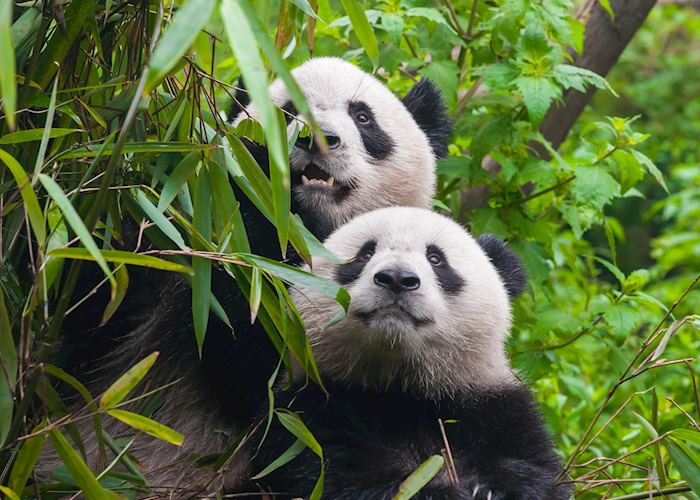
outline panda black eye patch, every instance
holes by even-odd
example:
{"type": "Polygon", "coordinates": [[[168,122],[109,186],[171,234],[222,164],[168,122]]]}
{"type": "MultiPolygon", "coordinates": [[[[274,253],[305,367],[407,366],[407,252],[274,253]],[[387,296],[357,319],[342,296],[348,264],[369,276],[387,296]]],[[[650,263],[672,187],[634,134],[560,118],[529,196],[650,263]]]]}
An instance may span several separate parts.
{"type": "Polygon", "coordinates": [[[441,288],[448,294],[456,294],[460,292],[464,285],[464,279],[450,265],[447,260],[443,251],[437,246],[432,244],[427,246],[426,253],[426,257],[431,266],[441,288]]]}
{"type": "Polygon", "coordinates": [[[382,160],[388,157],[392,152],[395,145],[393,140],[387,134],[378,124],[371,109],[365,102],[359,101],[354,101],[349,103],[348,108],[348,112],[353,119],[359,131],[366,150],[375,160],[382,160]]]}
{"type": "Polygon", "coordinates": [[[287,124],[291,123],[292,119],[297,116],[298,116],[298,112],[295,106],[291,100],[288,100],[281,108],[284,112],[285,116],[285,120],[287,124]]]}
{"type": "Polygon", "coordinates": [[[376,241],[370,240],[363,245],[352,260],[345,264],[338,266],[335,271],[335,278],[338,283],[342,285],[347,285],[357,280],[362,272],[364,268],[374,254],[376,247],[376,241]]]}

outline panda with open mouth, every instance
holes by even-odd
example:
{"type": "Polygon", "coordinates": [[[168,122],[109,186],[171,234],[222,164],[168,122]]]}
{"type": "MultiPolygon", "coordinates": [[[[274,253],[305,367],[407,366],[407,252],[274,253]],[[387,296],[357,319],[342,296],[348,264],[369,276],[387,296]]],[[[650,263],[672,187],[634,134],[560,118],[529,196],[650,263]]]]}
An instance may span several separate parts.
{"type": "MultiPolygon", "coordinates": [[[[555,482],[561,468],[530,392],[511,370],[503,347],[511,326],[510,299],[523,291],[526,277],[518,258],[503,242],[492,236],[472,237],[454,221],[425,209],[392,207],[361,215],[333,233],[325,242],[328,249],[348,262],[340,264],[325,261],[314,263],[314,273],[341,283],[352,296],[349,311],[343,321],[330,325],[340,306],[317,292],[295,289],[291,295],[302,317],[327,393],[317,386],[309,386],[302,372],[278,387],[275,405],[297,412],[322,447],[325,466],[324,497],[336,499],[389,499],[396,495],[400,484],[422,463],[433,455],[445,455],[446,464],[415,498],[500,500],[569,499],[569,487],[555,482]]],[[[249,492],[261,487],[284,498],[306,496],[311,492],[319,473],[319,458],[308,450],[248,487],[249,492]]],[[[270,430],[255,460],[256,473],[270,464],[293,444],[295,438],[278,422],[270,430]]]]}
{"type": "MultiPolygon", "coordinates": [[[[247,476],[247,458],[238,456],[218,471],[206,467],[213,455],[224,452],[246,430],[267,400],[267,383],[280,357],[259,322],[251,325],[248,301],[229,274],[214,268],[211,288],[230,320],[231,327],[211,314],[200,362],[192,322],[192,291],[178,276],[131,267],[129,293],[109,323],[97,326],[109,298],[104,288],[66,317],[62,366],[85,383],[93,394],[100,394],[119,374],[156,350],[161,354],[144,382],[150,388],[160,388],[156,396],[159,402],[152,418],[184,434],[186,442],[178,448],[141,433],[130,446],[129,454],[137,461],[153,492],[183,497],[238,484],[247,476]]],[[[446,155],[450,125],[439,91],[427,80],[419,80],[402,100],[374,77],[338,58],[314,58],[291,71],[325,135],[329,151],[321,152],[309,138],[300,138],[290,152],[292,209],[319,240],[355,216],[382,206],[401,205],[430,208],[435,191],[435,159],[446,155]]],[[[276,230],[241,191],[234,187],[253,253],[281,260],[276,230]]],[[[288,113],[290,136],[301,124],[284,83],[278,79],[270,85],[271,100],[288,113]]],[[[89,466],[97,470],[105,458],[98,458],[101,444],[94,434],[90,419],[82,419],[76,424],[83,438],[89,466]]],[[[105,418],[101,429],[112,438],[134,435],[134,430],[113,419],[105,418]]],[[[259,118],[255,105],[244,101],[245,94],[239,97],[240,111],[229,116],[235,125],[247,117],[259,118]]],[[[248,141],[246,145],[263,169],[268,169],[265,149],[248,141]]],[[[94,266],[96,280],[85,279],[75,296],[82,298],[104,275],[94,266]]],[[[38,474],[47,473],[58,465],[56,458],[43,458],[38,474]]],[[[140,412],[143,408],[139,401],[129,408],[140,412]]],[[[134,249],[135,242],[123,244],[125,249],[134,249]]]]}

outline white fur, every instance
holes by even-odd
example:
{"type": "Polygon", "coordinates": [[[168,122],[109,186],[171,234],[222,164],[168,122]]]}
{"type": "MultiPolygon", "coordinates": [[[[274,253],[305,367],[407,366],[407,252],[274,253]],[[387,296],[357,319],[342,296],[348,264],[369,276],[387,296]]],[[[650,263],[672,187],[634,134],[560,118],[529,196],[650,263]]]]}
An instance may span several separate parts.
{"type": "MultiPolygon", "coordinates": [[[[318,190],[296,186],[296,196],[305,207],[329,216],[336,226],[346,222],[357,215],[379,207],[397,205],[430,208],[435,187],[435,157],[427,137],[401,102],[389,89],[372,76],[353,65],[339,58],[322,57],[312,59],[293,70],[292,75],[304,93],[313,114],[321,129],[340,137],[342,146],[323,155],[314,155],[307,150],[296,147],[290,152],[290,165],[293,170],[302,171],[312,160],[340,182],[352,182],[355,186],[346,198],[338,203],[318,190]],[[359,132],[347,109],[350,101],[363,101],[370,107],[378,124],[395,143],[392,154],[382,161],[375,160],[366,152],[359,132]]],[[[291,99],[284,83],[278,78],[269,86],[273,102],[281,107],[291,99]]],[[[255,106],[252,102],[233,124],[249,116],[260,118],[255,106]]],[[[296,126],[291,122],[288,129],[290,136],[296,126]]]]}
{"type": "MultiPolygon", "coordinates": [[[[476,241],[466,230],[450,219],[425,209],[390,207],[362,215],[335,231],[326,241],[327,248],[342,259],[351,260],[368,240],[377,241],[376,251],[357,280],[346,287],[352,298],[348,316],[338,324],[326,327],[338,310],[338,304],[314,291],[294,290],[292,296],[304,320],[313,351],[322,374],[337,379],[375,388],[398,382],[407,390],[415,390],[429,397],[442,397],[477,388],[498,386],[515,382],[504,351],[504,343],[509,333],[511,322],[510,302],[504,285],[496,269],[476,241]],[[426,255],[426,247],[436,244],[445,254],[447,261],[465,281],[462,290],[456,295],[447,294],[441,288],[426,255]],[[373,282],[377,271],[393,267],[415,272],[422,282],[417,290],[405,292],[398,298],[373,282]],[[420,323],[416,324],[407,314],[390,310],[372,315],[368,321],[361,316],[395,302],[420,323]]],[[[314,261],[314,273],[334,280],[337,265],[327,261],[314,261]]]]}

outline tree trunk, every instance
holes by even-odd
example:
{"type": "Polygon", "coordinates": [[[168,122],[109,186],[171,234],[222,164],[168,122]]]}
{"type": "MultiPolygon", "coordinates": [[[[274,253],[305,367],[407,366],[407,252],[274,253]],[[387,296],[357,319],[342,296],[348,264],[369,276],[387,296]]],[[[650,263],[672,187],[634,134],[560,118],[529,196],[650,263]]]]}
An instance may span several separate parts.
{"type": "MultiPolygon", "coordinates": [[[[590,70],[602,76],[606,76],[644,21],[657,0],[610,0],[614,15],[614,21],[597,0],[589,0],[577,17],[584,22],[586,27],[583,53],[579,55],[574,54],[574,65],[590,70]]],[[[544,117],[540,129],[544,137],[550,141],[556,150],[564,140],[575,122],[595,92],[595,88],[590,88],[585,94],[572,89],[565,93],[562,104],[552,106],[544,117]]]]}

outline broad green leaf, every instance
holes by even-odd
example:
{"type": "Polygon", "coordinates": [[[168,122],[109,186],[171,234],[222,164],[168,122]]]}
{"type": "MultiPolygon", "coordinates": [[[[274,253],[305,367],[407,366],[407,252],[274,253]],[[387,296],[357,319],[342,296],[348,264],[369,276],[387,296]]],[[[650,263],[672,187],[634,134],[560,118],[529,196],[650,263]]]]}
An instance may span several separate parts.
{"type": "Polygon", "coordinates": [[[610,0],[600,0],[600,4],[603,9],[610,15],[612,21],[613,20],[614,22],[615,16],[615,15],[611,5],[610,0]]]}
{"type": "Polygon", "coordinates": [[[109,415],[123,422],[132,427],[145,433],[167,442],[178,446],[182,445],[184,441],[184,436],[172,429],[153,420],[138,414],[123,410],[114,409],[106,411],[109,415]]]}
{"type": "Polygon", "coordinates": [[[116,280],[106,262],[90,233],[80,216],[70,202],[59,185],[50,177],[44,174],[39,174],[39,179],[44,188],[60,209],[68,223],[79,238],[81,242],[102,269],[109,280],[112,287],[112,297],[116,292],[116,280]]]}
{"type": "Polygon", "coordinates": [[[444,458],[439,455],[433,455],[424,462],[402,482],[397,493],[392,500],[406,500],[412,497],[430,481],[440,470],[444,464],[444,458]]]}
{"type": "Polygon", "coordinates": [[[539,124],[552,103],[552,101],[561,97],[561,88],[547,77],[541,76],[520,76],[514,80],[516,86],[522,95],[530,117],[535,124],[539,124]]]}
{"type": "Polygon", "coordinates": [[[12,0],[0,0],[0,96],[2,101],[5,119],[10,130],[14,130],[17,95],[15,68],[15,53],[11,30],[13,15],[13,4],[12,0]]]}
{"type": "Polygon", "coordinates": [[[103,488],[96,479],[92,472],[77,452],[73,449],[65,438],[58,429],[54,429],[48,432],[52,442],[63,464],[68,470],[88,500],[116,499],[120,496],[103,488]]]}
{"type": "Polygon", "coordinates": [[[201,153],[194,151],[185,156],[178,164],[170,175],[161,192],[157,209],[162,212],[167,208],[181,190],[183,186],[194,173],[201,159],[201,153]]]}
{"type": "MultiPolygon", "coordinates": [[[[152,256],[118,250],[100,250],[101,254],[106,261],[118,264],[125,264],[181,273],[193,274],[192,269],[186,266],[152,256]]],[[[49,251],[47,255],[62,258],[78,259],[94,261],[93,255],[83,248],[69,247],[71,248],[60,248],[49,251]]]]}
{"type": "Polygon", "coordinates": [[[674,464],[680,473],[682,477],[688,484],[694,493],[700,495],[700,456],[692,451],[680,441],[669,437],[666,441],[667,450],[674,464]]]}
{"type": "MultiPolygon", "coordinates": [[[[11,470],[8,486],[15,491],[21,492],[24,488],[39,458],[42,449],[46,441],[47,433],[42,433],[27,439],[22,443],[11,470]]],[[[38,431],[44,426],[40,424],[32,430],[33,433],[38,431]]]]}
{"type": "Polygon", "coordinates": [[[175,13],[172,21],[160,39],[150,59],[148,71],[146,75],[146,81],[143,93],[145,95],[152,91],[176,64],[192,44],[202,28],[209,19],[216,4],[216,0],[187,0],[175,13]]]}
{"type": "Polygon", "coordinates": [[[274,411],[281,424],[292,434],[307,447],[320,458],[321,464],[321,469],[319,477],[310,496],[310,500],[320,499],[323,491],[324,479],[324,460],[321,446],[297,414],[287,410],[279,409],[274,411]]]}
{"type": "MultiPolygon", "coordinates": [[[[211,262],[208,258],[192,256],[192,266],[194,272],[192,290],[192,310],[195,333],[199,354],[201,354],[208,324],[211,292],[211,262]]],[[[212,224],[211,213],[211,190],[208,169],[202,168],[197,176],[195,192],[193,225],[207,242],[211,239],[212,224]]],[[[194,249],[207,250],[198,245],[193,241],[194,249]]]]}
{"type": "MultiPolygon", "coordinates": [[[[8,134],[0,137],[0,144],[15,144],[40,140],[44,133],[45,129],[31,129],[29,130],[23,130],[8,134]]],[[[82,129],[66,128],[51,128],[48,137],[51,138],[61,137],[76,132],[82,132],[82,129]]]]}
{"type": "Polygon", "coordinates": [[[99,404],[99,408],[103,410],[112,408],[120,403],[147,374],[156,360],[159,354],[158,352],[154,352],[137,363],[111,385],[105,392],[100,399],[99,404]]]}
{"type": "Polygon", "coordinates": [[[0,288],[0,448],[3,445],[7,436],[11,425],[14,403],[14,391],[16,383],[17,369],[17,355],[14,338],[12,334],[9,313],[5,304],[4,294],[2,288],[0,288]]]}
{"type": "Polygon", "coordinates": [[[635,150],[630,150],[631,153],[640,164],[644,166],[647,171],[651,174],[667,193],[669,192],[668,188],[665,182],[663,175],[656,165],[650,160],[647,156],[640,152],[635,150]]]}
{"type": "Polygon", "coordinates": [[[373,66],[376,70],[379,64],[379,49],[377,40],[373,30],[368,20],[362,4],[357,0],[341,0],[344,9],[353,27],[355,33],[363,47],[373,66]]]}
{"type": "Polygon", "coordinates": [[[25,171],[15,158],[5,151],[0,148],[0,158],[7,166],[15,179],[20,191],[29,219],[33,231],[38,243],[41,247],[46,239],[46,231],[42,212],[32,185],[25,171]]]}
{"type": "Polygon", "coordinates": [[[436,8],[430,7],[413,7],[415,8],[410,8],[405,11],[405,15],[409,17],[419,17],[424,18],[442,25],[446,27],[452,34],[457,35],[457,32],[449,24],[444,17],[436,8]]]}

